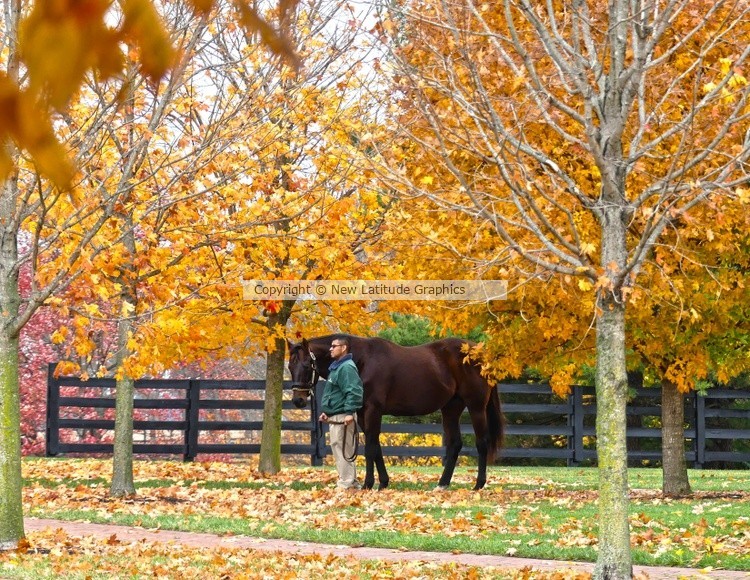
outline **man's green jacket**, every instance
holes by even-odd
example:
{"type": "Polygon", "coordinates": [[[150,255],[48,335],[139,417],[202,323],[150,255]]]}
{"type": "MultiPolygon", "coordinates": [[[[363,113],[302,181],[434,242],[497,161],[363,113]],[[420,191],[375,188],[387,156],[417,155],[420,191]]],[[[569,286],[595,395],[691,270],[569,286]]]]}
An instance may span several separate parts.
{"type": "Polygon", "coordinates": [[[328,379],[325,385],[322,401],[322,412],[329,416],[341,414],[353,414],[363,406],[363,384],[355,364],[350,355],[346,355],[343,359],[336,361],[331,365],[328,379]]]}

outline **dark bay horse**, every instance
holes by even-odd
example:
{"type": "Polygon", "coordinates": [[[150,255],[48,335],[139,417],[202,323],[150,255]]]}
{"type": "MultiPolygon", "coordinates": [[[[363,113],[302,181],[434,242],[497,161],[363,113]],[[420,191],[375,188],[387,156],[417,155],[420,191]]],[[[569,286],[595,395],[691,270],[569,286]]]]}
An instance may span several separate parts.
{"type": "MultiPolygon", "coordinates": [[[[359,425],[365,435],[366,470],[364,488],[372,489],[374,482],[374,466],[378,467],[379,489],[387,488],[389,481],[379,440],[383,415],[408,416],[424,415],[441,410],[446,452],[444,469],[438,485],[446,489],[451,481],[462,443],[459,419],[464,409],[468,408],[476,438],[478,454],[478,473],[474,489],[482,489],[486,483],[487,462],[493,462],[502,442],[504,423],[497,389],[489,385],[476,364],[464,362],[466,355],[462,350],[467,341],[455,338],[449,338],[416,347],[403,347],[384,339],[349,336],[352,354],[364,385],[364,406],[358,413],[359,425]]],[[[293,384],[293,403],[299,408],[305,407],[308,396],[312,396],[318,376],[327,378],[331,357],[328,350],[335,335],[329,335],[289,344],[289,368],[293,384]]]]}

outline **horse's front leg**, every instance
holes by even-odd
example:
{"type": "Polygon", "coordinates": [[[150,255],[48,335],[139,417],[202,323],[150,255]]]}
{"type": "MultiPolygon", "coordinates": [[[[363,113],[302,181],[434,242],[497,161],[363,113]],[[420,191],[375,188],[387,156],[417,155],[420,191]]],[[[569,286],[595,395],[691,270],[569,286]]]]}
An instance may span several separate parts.
{"type": "Polygon", "coordinates": [[[379,484],[378,490],[381,490],[387,488],[389,484],[389,477],[387,472],[381,447],[378,434],[376,443],[377,445],[377,449],[374,460],[378,472],[379,484]]]}
{"type": "Polygon", "coordinates": [[[358,410],[358,423],[365,437],[365,476],[363,484],[363,489],[372,489],[374,482],[374,460],[371,442],[370,441],[370,429],[367,415],[365,414],[363,409],[358,410]]]}
{"type": "Polygon", "coordinates": [[[364,489],[372,489],[374,485],[374,467],[378,467],[379,489],[383,489],[387,487],[389,483],[389,479],[385,465],[379,438],[381,430],[382,416],[379,412],[372,410],[368,410],[365,414],[364,420],[365,446],[366,471],[364,485],[364,489]]]}
{"type": "MultiPolygon", "coordinates": [[[[369,490],[373,488],[374,484],[374,465],[375,461],[376,447],[372,440],[373,435],[369,432],[365,432],[365,456],[366,470],[364,482],[364,488],[369,490]]],[[[376,441],[377,439],[377,435],[375,435],[376,441]]]]}

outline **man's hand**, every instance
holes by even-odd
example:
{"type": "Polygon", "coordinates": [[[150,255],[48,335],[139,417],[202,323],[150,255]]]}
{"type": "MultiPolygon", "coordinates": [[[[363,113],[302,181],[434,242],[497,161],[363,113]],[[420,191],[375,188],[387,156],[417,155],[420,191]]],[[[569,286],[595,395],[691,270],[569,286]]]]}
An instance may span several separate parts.
{"type": "Polygon", "coordinates": [[[354,421],[354,416],[352,415],[346,415],[344,419],[344,424],[348,426],[350,424],[354,421]]]}
{"type": "Polygon", "coordinates": [[[321,413],[319,420],[321,422],[327,423],[328,421],[328,415],[327,417],[326,413],[321,413]]]}

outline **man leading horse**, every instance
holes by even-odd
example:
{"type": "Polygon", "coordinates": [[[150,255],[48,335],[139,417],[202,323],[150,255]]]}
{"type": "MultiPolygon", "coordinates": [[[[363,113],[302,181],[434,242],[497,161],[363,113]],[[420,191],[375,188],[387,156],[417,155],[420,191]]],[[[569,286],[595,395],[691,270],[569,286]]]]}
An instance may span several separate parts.
{"type": "MultiPolygon", "coordinates": [[[[467,408],[475,434],[478,460],[475,489],[481,489],[486,483],[487,463],[492,463],[502,442],[504,423],[497,389],[482,375],[480,363],[468,359],[469,342],[458,338],[449,338],[414,347],[404,347],[380,338],[366,338],[346,335],[364,388],[363,404],[357,415],[365,440],[366,470],[363,487],[370,490],[374,484],[374,471],[376,467],[381,489],[388,486],[389,480],[379,439],[383,415],[408,416],[425,415],[439,410],[442,415],[445,450],[444,469],[437,486],[447,488],[450,484],[462,444],[460,416],[467,408]]],[[[334,361],[330,348],[339,341],[341,335],[329,335],[289,344],[289,368],[293,384],[293,403],[301,409],[312,394],[319,377],[328,378],[329,365],[334,361]]]]}
{"type": "Polygon", "coordinates": [[[328,368],[328,378],[324,388],[319,421],[329,424],[330,444],[338,474],[337,487],[347,489],[360,489],[361,485],[356,478],[356,465],[355,461],[357,428],[356,415],[363,403],[363,384],[350,352],[350,339],[343,335],[335,335],[328,350],[333,361],[328,368]]]}

